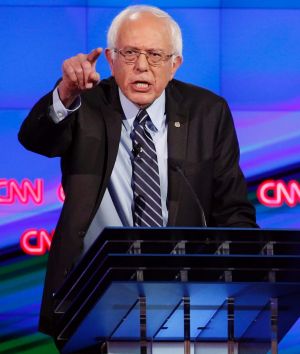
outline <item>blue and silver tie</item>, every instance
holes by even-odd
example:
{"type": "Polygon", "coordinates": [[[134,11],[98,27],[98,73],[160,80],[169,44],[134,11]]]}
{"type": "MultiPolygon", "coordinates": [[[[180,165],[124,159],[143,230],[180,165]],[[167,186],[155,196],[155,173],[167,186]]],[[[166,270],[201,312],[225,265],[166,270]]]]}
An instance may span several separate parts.
{"type": "Polygon", "coordinates": [[[163,225],[159,171],[156,150],[151,135],[146,129],[146,122],[150,120],[150,118],[146,110],[140,110],[134,122],[134,128],[131,135],[133,143],[133,152],[132,166],[133,172],[132,184],[134,197],[133,220],[134,227],[135,226],[158,227],[163,225]]]}

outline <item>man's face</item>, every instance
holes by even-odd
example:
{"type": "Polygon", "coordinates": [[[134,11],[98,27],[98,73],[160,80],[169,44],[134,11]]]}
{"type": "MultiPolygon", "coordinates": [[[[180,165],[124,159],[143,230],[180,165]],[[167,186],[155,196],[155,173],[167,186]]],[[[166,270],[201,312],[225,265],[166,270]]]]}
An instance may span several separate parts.
{"type": "MultiPolygon", "coordinates": [[[[115,52],[115,58],[110,50],[106,50],[106,56],[110,66],[112,74],[124,95],[131,101],[140,107],[145,107],[151,104],[155,99],[159,97],[176,72],[182,61],[180,57],[173,58],[163,61],[157,66],[153,66],[149,64],[145,55],[141,54],[135,63],[126,63],[121,54],[115,52]]],[[[159,50],[168,55],[173,53],[173,50],[170,32],[165,20],[159,18],[149,13],[143,13],[135,15],[128,20],[124,21],[119,30],[116,46],[118,50],[120,49],[129,48],[146,51],[151,50],[159,50]]]]}

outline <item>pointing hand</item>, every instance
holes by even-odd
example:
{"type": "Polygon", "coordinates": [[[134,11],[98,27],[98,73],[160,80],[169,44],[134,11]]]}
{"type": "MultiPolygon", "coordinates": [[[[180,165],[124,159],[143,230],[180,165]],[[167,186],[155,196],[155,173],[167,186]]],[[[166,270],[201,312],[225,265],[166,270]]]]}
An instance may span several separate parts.
{"type": "Polygon", "coordinates": [[[74,101],[82,92],[90,89],[97,85],[100,80],[100,76],[96,69],[96,64],[98,59],[102,52],[102,48],[96,48],[89,53],[85,54],[80,53],[75,56],[68,59],[63,62],[62,69],[63,75],[62,80],[59,84],[58,89],[59,95],[62,102],[68,108],[74,101]]]}

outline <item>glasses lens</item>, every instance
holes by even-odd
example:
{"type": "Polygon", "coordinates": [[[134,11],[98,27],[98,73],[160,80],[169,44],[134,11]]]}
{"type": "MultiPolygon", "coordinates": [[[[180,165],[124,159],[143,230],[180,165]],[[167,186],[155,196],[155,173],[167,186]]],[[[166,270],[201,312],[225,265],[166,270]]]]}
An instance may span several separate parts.
{"type": "Polygon", "coordinates": [[[135,62],[138,56],[138,52],[133,50],[134,49],[126,48],[122,49],[124,50],[120,50],[120,52],[124,57],[126,62],[135,62]]]}
{"type": "Polygon", "coordinates": [[[163,54],[161,52],[155,51],[149,51],[147,54],[149,63],[154,64],[160,63],[163,59],[163,54]]]}

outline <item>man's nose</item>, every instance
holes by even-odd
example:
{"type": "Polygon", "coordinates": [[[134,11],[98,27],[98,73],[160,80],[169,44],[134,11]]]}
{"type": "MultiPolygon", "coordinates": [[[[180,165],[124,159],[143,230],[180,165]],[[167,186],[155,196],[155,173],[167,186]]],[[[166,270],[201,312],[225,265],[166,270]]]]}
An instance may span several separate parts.
{"type": "Polygon", "coordinates": [[[143,71],[147,71],[149,69],[149,65],[146,53],[140,53],[140,54],[137,59],[135,64],[135,68],[138,70],[143,71]]]}

